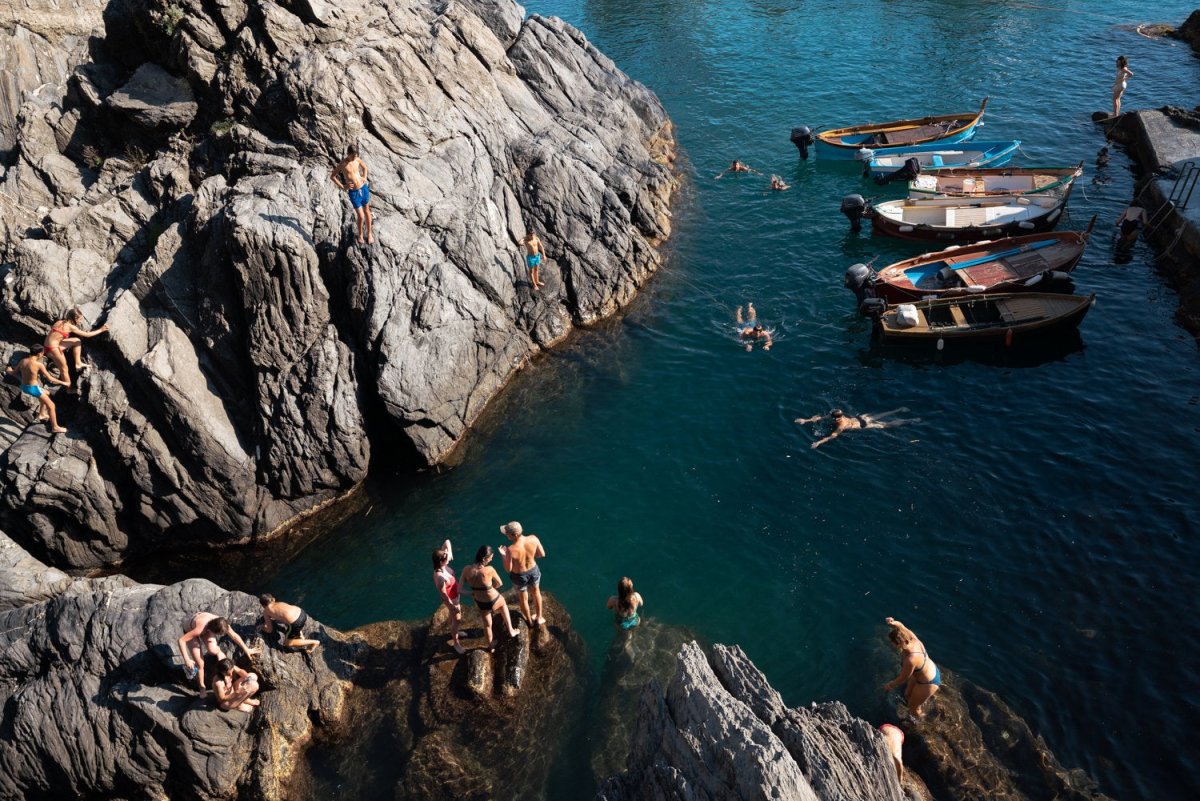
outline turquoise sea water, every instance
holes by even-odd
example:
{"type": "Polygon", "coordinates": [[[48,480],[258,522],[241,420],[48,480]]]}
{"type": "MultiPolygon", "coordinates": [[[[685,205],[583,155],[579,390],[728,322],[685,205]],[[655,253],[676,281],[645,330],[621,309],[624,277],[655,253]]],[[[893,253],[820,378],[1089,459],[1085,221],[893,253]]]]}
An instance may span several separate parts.
{"type": "MultiPolygon", "coordinates": [[[[1173,322],[1176,300],[1141,243],[1128,264],[1114,264],[1109,230],[1133,192],[1131,166],[1119,148],[1098,183],[1093,157],[1104,142],[1090,112],[1108,107],[1116,54],[1128,54],[1132,71],[1125,108],[1200,104],[1200,62],[1183,45],[1139,37],[1128,23],[1184,20],[1195,2],[1021,3],[973,0],[826,3],[777,0],[537,0],[528,12],[561,16],[661,98],[677,126],[686,174],[667,266],[630,310],[535,363],[495,404],[452,471],[376,477],[369,509],[302,551],[265,584],[331,625],[349,627],[380,619],[425,617],[435,609],[428,554],[445,535],[454,539],[460,568],[480,543],[501,544],[497,525],[516,518],[545,541],[544,586],[568,605],[598,672],[614,629],[603,604],[621,575],[632,576],[653,617],[691,627],[711,641],[740,643],[792,705],[837,698],[868,718],[882,709],[878,687],[895,669],[879,642],[885,615],[901,618],[921,635],[936,661],[1001,694],[1068,765],[1082,767],[1117,799],[1200,798],[1200,776],[1191,734],[1200,715],[1200,630],[1196,605],[1200,461],[1200,354],[1192,338],[1173,322]],[[850,167],[799,159],[787,136],[794,125],[832,126],[970,109],[991,97],[982,137],[1023,139],[1024,163],[1088,163],[1064,226],[1082,227],[1097,213],[1099,231],[1077,273],[1077,285],[1100,296],[1076,341],[1040,359],[901,358],[875,350],[840,278],[848,264],[877,257],[881,266],[922,248],[849,231],[837,205],[847,192],[877,193],[850,167]],[[847,435],[814,451],[812,429],[791,422],[836,405],[860,414],[907,406],[918,425],[847,435]],[[749,300],[778,333],[773,351],[745,353],[731,337],[733,307],[749,300]],[[789,193],[767,193],[763,176],[712,177],[735,157],[793,184],[789,193]]],[[[551,795],[583,798],[578,786],[551,795]]]]}

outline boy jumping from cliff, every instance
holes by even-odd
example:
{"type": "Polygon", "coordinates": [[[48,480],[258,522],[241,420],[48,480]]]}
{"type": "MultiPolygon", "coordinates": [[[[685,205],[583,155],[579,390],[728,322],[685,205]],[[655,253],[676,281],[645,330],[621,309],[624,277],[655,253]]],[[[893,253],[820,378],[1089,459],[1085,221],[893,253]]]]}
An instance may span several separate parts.
{"type": "Polygon", "coordinates": [[[358,232],[357,241],[360,246],[364,243],[364,227],[366,234],[366,244],[373,244],[372,219],[370,205],[370,190],[368,180],[368,168],[360,158],[357,147],[352,144],[347,147],[346,155],[331,172],[331,179],[339,189],[347,192],[351,203],[355,211],[358,232]]]}
{"type": "Polygon", "coordinates": [[[43,360],[43,352],[40,345],[14,367],[10,366],[5,371],[9,374],[16,374],[19,378],[21,392],[39,401],[39,409],[38,422],[49,421],[52,433],[66,433],[66,429],[58,424],[55,405],[46,391],[42,389],[39,378],[43,376],[50,382],[63,386],[70,386],[69,380],[56,378],[47,369],[43,360]]]}

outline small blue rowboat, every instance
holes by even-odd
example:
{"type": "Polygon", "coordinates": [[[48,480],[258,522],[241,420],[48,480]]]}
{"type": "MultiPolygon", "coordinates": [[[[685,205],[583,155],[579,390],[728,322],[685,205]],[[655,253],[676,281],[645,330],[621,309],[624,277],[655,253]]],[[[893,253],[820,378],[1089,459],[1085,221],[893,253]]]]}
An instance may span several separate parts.
{"type": "Polygon", "coordinates": [[[818,157],[823,159],[852,160],[861,147],[896,147],[918,145],[936,141],[948,143],[966,141],[972,137],[983,116],[987,102],[986,97],[977,112],[969,112],[840,128],[817,133],[815,137],[818,157]]]}
{"type": "Polygon", "coordinates": [[[866,162],[865,172],[873,178],[883,178],[903,168],[909,159],[916,159],[922,172],[950,169],[997,167],[1007,164],[1012,158],[1021,144],[1020,140],[976,141],[957,145],[938,142],[916,146],[879,149],[865,148],[860,151],[860,159],[866,162]]]}

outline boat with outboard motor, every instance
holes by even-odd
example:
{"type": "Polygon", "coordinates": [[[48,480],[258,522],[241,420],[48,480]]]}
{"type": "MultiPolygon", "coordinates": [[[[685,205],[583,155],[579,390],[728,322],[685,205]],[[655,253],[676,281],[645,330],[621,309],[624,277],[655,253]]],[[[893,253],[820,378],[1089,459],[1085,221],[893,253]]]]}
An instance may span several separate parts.
{"type": "Polygon", "coordinates": [[[1081,259],[1096,221],[1094,216],[1086,230],[1044,233],[952,247],[896,262],[876,272],[864,264],[854,264],[845,272],[844,285],[855,293],[860,305],[872,297],[891,303],[901,303],[924,299],[990,293],[1009,293],[1026,291],[1071,293],[1074,287],[1070,275],[1081,259]]]}
{"type": "MultiPolygon", "coordinates": [[[[860,214],[871,220],[874,233],[906,239],[922,241],[975,242],[980,240],[1022,235],[1051,230],[1058,223],[1069,197],[1069,191],[1060,196],[1025,195],[976,198],[954,197],[909,198],[878,203],[864,203],[860,214]]],[[[843,200],[843,213],[851,216],[847,209],[849,197],[843,200]]]]}
{"type": "Polygon", "coordinates": [[[988,102],[985,97],[977,111],[943,115],[873,124],[867,124],[834,129],[815,134],[815,148],[819,158],[845,160],[854,159],[858,150],[864,147],[892,147],[904,145],[916,145],[934,141],[955,142],[963,141],[972,137],[984,114],[988,102]]]}
{"type": "Polygon", "coordinates": [[[946,197],[991,197],[1005,195],[1039,195],[1056,196],[1069,194],[1076,179],[1083,174],[1083,161],[1074,167],[1055,166],[950,169],[916,175],[909,183],[909,198],[946,197]]]}
{"type": "Polygon", "coordinates": [[[881,184],[899,180],[908,180],[927,172],[954,169],[1004,166],[1011,160],[1021,145],[1019,140],[979,141],[973,140],[966,143],[956,143],[934,142],[923,145],[889,148],[862,148],[855,157],[864,162],[864,173],[881,184]]]}
{"type": "Polygon", "coordinates": [[[1021,293],[1017,294],[989,294],[927,300],[887,307],[876,313],[876,332],[882,341],[894,343],[928,344],[951,340],[980,345],[1014,345],[1052,336],[1078,326],[1095,301],[1095,295],[1082,296],[1041,293],[1021,293]]]}

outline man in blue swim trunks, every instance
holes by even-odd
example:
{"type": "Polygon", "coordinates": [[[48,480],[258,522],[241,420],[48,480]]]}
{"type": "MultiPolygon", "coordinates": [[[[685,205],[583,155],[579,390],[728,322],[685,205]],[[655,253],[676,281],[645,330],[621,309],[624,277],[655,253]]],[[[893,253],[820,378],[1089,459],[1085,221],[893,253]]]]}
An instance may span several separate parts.
{"type": "Polygon", "coordinates": [[[526,250],[525,260],[530,273],[532,287],[535,292],[545,284],[540,281],[539,269],[545,257],[544,247],[540,239],[534,232],[529,231],[522,242],[526,250]]]}
{"type": "Polygon", "coordinates": [[[535,559],[545,557],[545,551],[538,537],[524,533],[522,525],[517,520],[501,526],[500,530],[511,542],[511,546],[500,546],[499,550],[503,558],[503,563],[519,595],[519,600],[522,613],[528,623],[532,626],[545,624],[540,586],[541,573],[535,559]],[[528,595],[533,593],[536,615],[531,615],[528,595]]]}
{"type": "Polygon", "coordinates": [[[5,371],[9,374],[18,374],[21,392],[39,401],[40,407],[37,422],[49,421],[52,433],[66,433],[66,429],[58,424],[55,405],[46,391],[42,389],[39,378],[44,376],[47,381],[64,386],[70,386],[68,381],[54,377],[46,368],[44,363],[42,346],[38,345],[28,356],[20,361],[15,368],[11,366],[5,371]]]}
{"type": "Polygon", "coordinates": [[[359,157],[356,145],[349,145],[343,160],[336,166],[331,174],[331,178],[338,188],[347,192],[351,203],[355,211],[358,234],[357,242],[361,246],[364,242],[364,227],[367,244],[373,244],[372,219],[370,205],[370,189],[368,181],[368,168],[359,157]]]}

